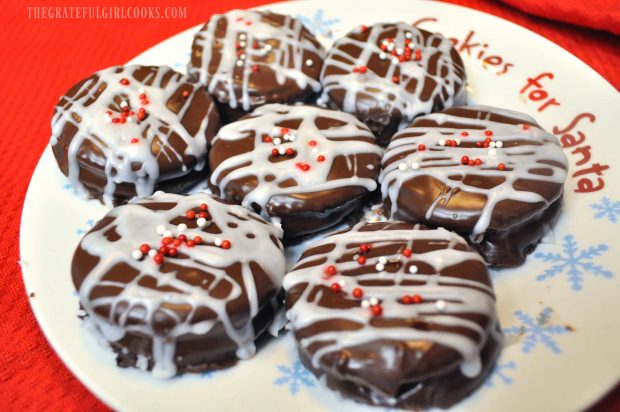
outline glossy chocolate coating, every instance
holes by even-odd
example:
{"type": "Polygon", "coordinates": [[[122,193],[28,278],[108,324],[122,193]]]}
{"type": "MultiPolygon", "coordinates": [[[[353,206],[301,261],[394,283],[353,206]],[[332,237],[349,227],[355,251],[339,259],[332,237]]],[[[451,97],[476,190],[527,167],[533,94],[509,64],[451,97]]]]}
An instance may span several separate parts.
{"type": "Polygon", "coordinates": [[[62,173],[69,177],[76,189],[80,189],[110,206],[122,204],[137,195],[147,196],[158,190],[180,192],[206,177],[206,167],[207,141],[219,128],[219,116],[209,95],[189,77],[180,74],[167,67],[143,66],[121,66],[98,72],[76,84],[56,103],[52,125],[52,150],[62,173]],[[132,106],[131,101],[137,101],[140,87],[157,90],[148,94],[148,104],[141,107],[147,110],[143,119],[137,117],[138,105],[132,106]],[[131,112],[130,121],[123,124],[109,124],[112,117],[121,117],[124,113],[122,104],[127,103],[126,110],[131,112]],[[144,146],[137,156],[134,147],[144,146]],[[116,164],[122,164],[126,170],[121,171],[116,164]],[[127,85],[120,84],[119,79],[127,80],[127,85]]]}
{"type": "Polygon", "coordinates": [[[308,100],[321,89],[318,80],[323,61],[324,50],[314,36],[295,18],[266,11],[235,10],[222,14],[213,16],[194,37],[188,72],[200,80],[215,99],[223,119],[227,123],[233,121],[261,105],[271,103],[290,103],[308,100]]]}
{"type": "Polygon", "coordinates": [[[529,116],[515,112],[482,106],[453,107],[439,113],[421,117],[394,136],[382,159],[382,185],[386,214],[392,218],[446,228],[462,233],[492,266],[515,266],[521,264],[557,219],[562,209],[563,185],[567,169],[566,159],[556,138],[546,132],[529,116]],[[480,165],[470,163],[480,159],[480,165]]]}
{"type": "Polygon", "coordinates": [[[352,229],[334,234],[306,250],[297,265],[285,278],[287,316],[296,339],[300,357],[305,366],[324,381],[328,387],[354,400],[374,405],[415,410],[436,407],[447,408],[463,399],[481,385],[489,373],[500,350],[501,336],[496,319],[491,281],[482,259],[458,236],[443,230],[438,231],[402,222],[383,222],[358,225],[352,229]],[[473,371],[463,367],[467,362],[460,352],[464,345],[471,345],[476,366],[473,371]],[[376,297],[383,310],[379,316],[371,314],[371,308],[364,309],[364,302],[376,297]],[[380,271],[374,265],[380,257],[388,257],[384,270],[380,271]],[[402,296],[420,296],[419,303],[404,303],[402,296]],[[330,277],[326,273],[327,265],[335,265],[336,273],[330,277]],[[447,297],[441,310],[438,304],[442,289],[447,297]],[[342,281],[345,285],[334,293],[333,284],[342,281]],[[371,246],[370,252],[362,252],[360,248],[364,244],[371,246]],[[410,257],[404,257],[403,252],[406,247],[412,252],[410,257]],[[362,255],[366,260],[362,265],[355,261],[362,255]],[[355,289],[360,289],[364,295],[355,297],[355,289]]]}

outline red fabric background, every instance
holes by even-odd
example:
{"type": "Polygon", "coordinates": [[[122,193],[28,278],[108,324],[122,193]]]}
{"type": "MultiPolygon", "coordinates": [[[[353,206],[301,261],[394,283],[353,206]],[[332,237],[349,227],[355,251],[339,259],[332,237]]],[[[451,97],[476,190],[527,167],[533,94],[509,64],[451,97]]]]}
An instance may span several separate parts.
{"type": "MultiPolygon", "coordinates": [[[[26,5],[16,1],[4,3],[0,15],[0,28],[2,59],[0,66],[0,88],[4,96],[0,101],[0,137],[3,149],[0,153],[0,204],[2,209],[0,223],[0,271],[3,280],[0,292],[0,408],[4,410],[106,410],[105,406],[96,398],[70,373],[48,345],[33,316],[25,294],[18,264],[18,238],[21,210],[30,177],[49,138],[49,123],[53,106],[59,97],[76,81],[101,68],[123,63],[142,51],[178,32],[204,21],[212,14],[236,7],[245,8],[267,3],[263,0],[231,0],[224,2],[197,0],[179,0],[169,5],[187,5],[187,19],[177,20],[44,20],[28,19],[26,6],[59,6],[60,1],[33,0],[26,5]]],[[[477,0],[449,0],[455,3],[481,10],[505,18],[539,33],[573,53],[594,68],[616,88],[620,88],[620,39],[612,34],[533,17],[500,3],[477,0]]],[[[617,389],[597,406],[597,410],[620,410],[620,391],[617,389]]],[[[152,0],[138,4],[143,6],[163,5],[152,0]]],[[[112,0],[105,5],[123,5],[127,2],[112,0]]],[[[556,8],[561,8],[565,1],[555,0],[556,8]]],[[[97,2],[67,2],[92,5],[97,2]]]]}

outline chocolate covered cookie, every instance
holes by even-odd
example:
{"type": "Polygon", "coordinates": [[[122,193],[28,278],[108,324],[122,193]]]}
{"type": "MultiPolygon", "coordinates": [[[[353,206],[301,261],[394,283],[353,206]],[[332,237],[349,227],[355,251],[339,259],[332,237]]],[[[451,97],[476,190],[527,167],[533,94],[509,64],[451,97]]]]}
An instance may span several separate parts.
{"type": "Polygon", "coordinates": [[[281,222],[286,238],[293,238],[318,231],[339,222],[359,205],[367,194],[376,188],[375,180],[379,172],[381,149],[375,143],[373,135],[367,127],[350,114],[309,106],[289,106],[273,104],[260,107],[245,117],[222,128],[213,141],[209,161],[212,172],[210,182],[215,192],[244,206],[253,209],[264,217],[281,222]]]}
{"type": "Polygon", "coordinates": [[[481,253],[489,264],[496,266],[513,266],[521,264],[557,219],[561,211],[563,187],[567,172],[567,160],[557,139],[542,129],[532,117],[517,112],[483,106],[457,107],[419,118],[392,138],[382,160],[383,169],[380,177],[386,212],[392,218],[442,227],[459,232],[468,238],[472,246],[481,253]]]}
{"type": "Polygon", "coordinates": [[[322,98],[331,106],[353,114],[369,126],[379,139],[381,145],[386,145],[394,133],[411,122],[415,117],[466,102],[465,82],[466,76],[462,60],[450,41],[441,35],[416,28],[408,24],[400,22],[358,27],[336,42],[328,52],[321,75],[321,82],[324,88],[322,98]]]}
{"type": "Polygon", "coordinates": [[[150,370],[156,377],[170,377],[182,372],[198,372],[226,367],[255,353],[255,341],[271,323],[281,303],[281,282],[286,270],[281,239],[282,231],[247,209],[204,194],[183,196],[158,192],[152,197],[112,209],[81,240],[72,260],[72,278],[80,297],[81,304],[90,319],[116,352],[119,366],[133,366],[150,370]]]}
{"type": "Polygon", "coordinates": [[[219,125],[219,117],[210,97],[192,78],[180,74],[168,67],[142,66],[116,66],[98,72],[76,84],[56,104],[52,124],[52,150],[60,169],[79,193],[97,198],[109,206],[121,204],[136,196],[145,197],[157,190],[180,192],[206,177],[207,140],[215,134],[219,125]]]}
{"type": "Polygon", "coordinates": [[[491,369],[499,351],[501,339],[495,309],[495,297],[484,261],[459,235],[443,229],[431,229],[403,222],[383,222],[379,223],[361,223],[348,230],[331,235],[313,244],[304,252],[296,266],[285,278],[287,319],[295,337],[300,357],[305,366],[330,388],[349,398],[369,404],[417,410],[435,407],[447,408],[464,398],[481,385],[491,369]]]}
{"type": "Polygon", "coordinates": [[[303,101],[320,91],[319,75],[323,62],[324,50],[312,34],[295,18],[266,11],[244,10],[234,10],[223,14],[213,15],[195,36],[188,71],[206,85],[208,91],[216,100],[222,114],[226,121],[235,120],[259,106],[268,103],[288,103],[303,101]]]}

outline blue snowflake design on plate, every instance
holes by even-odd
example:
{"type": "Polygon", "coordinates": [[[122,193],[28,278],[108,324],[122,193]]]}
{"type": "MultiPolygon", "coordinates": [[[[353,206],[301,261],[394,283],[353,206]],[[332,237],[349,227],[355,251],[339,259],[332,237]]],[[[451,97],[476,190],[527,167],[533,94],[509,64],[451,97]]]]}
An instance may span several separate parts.
{"type": "Polygon", "coordinates": [[[309,388],[315,387],[315,378],[303,365],[300,360],[296,360],[290,367],[286,365],[278,365],[276,366],[280,374],[280,376],[273,381],[274,385],[281,386],[288,385],[288,389],[291,395],[296,395],[302,386],[309,388]]]}
{"type": "Polygon", "coordinates": [[[610,222],[614,224],[618,222],[620,215],[620,201],[613,201],[609,198],[605,196],[598,203],[594,203],[589,206],[595,211],[594,219],[606,219],[610,222]]]}
{"type": "Polygon", "coordinates": [[[521,326],[516,326],[504,328],[503,332],[507,335],[524,335],[523,342],[522,352],[527,354],[531,352],[539,343],[546,347],[552,352],[556,354],[561,353],[561,349],[555,339],[556,336],[565,334],[571,331],[566,325],[550,324],[550,318],[553,312],[553,308],[545,307],[536,318],[533,317],[520,310],[515,311],[516,318],[521,322],[521,326]]]}
{"type": "Polygon", "coordinates": [[[583,249],[579,249],[578,244],[571,234],[564,237],[563,254],[557,253],[546,253],[538,252],[534,254],[534,258],[541,260],[545,262],[553,263],[553,266],[549,267],[541,274],[535,278],[539,281],[543,281],[565,272],[571,286],[574,291],[581,291],[583,288],[583,282],[586,274],[590,274],[607,278],[613,278],[613,273],[605,268],[601,265],[596,264],[593,260],[608,250],[607,244],[600,244],[583,249]]]}
{"type": "Polygon", "coordinates": [[[301,15],[297,15],[296,18],[302,22],[307,29],[311,31],[315,35],[320,35],[327,38],[332,39],[333,37],[333,33],[331,27],[339,23],[340,19],[336,18],[330,19],[325,18],[323,9],[318,9],[312,17],[301,15]]]}
{"type": "Polygon", "coordinates": [[[84,234],[90,230],[94,225],[94,223],[95,223],[93,219],[88,219],[85,224],[86,227],[80,228],[79,228],[74,232],[78,235],[80,235],[84,234]]]}
{"type": "Polygon", "coordinates": [[[516,369],[516,362],[512,361],[501,363],[497,362],[494,366],[491,372],[487,378],[484,384],[487,387],[495,387],[497,382],[498,383],[506,385],[511,385],[513,382],[513,378],[507,375],[516,369]]]}

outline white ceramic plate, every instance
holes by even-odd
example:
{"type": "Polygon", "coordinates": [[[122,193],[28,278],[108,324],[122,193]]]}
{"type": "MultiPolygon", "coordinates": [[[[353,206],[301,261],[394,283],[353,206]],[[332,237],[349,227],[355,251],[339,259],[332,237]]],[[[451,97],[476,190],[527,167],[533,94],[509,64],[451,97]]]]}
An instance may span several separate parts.
{"type": "MultiPolygon", "coordinates": [[[[553,233],[520,268],[494,272],[499,316],[506,335],[505,347],[494,372],[484,386],[454,409],[483,411],[510,410],[577,410],[593,403],[620,378],[620,298],[620,244],[613,240],[620,225],[620,142],[616,136],[620,98],[614,88],[581,61],[545,39],[509,22],[472,10],[442,3],[402,1],[386,1],[365,9],[355,0],[276,3],[268,8],[298,17],[327,44],[357,25],[383,21],[421,21],[420,27],[454,38],[467,66],[472,101],[527,112],[573,147],[566,148],[572,174],[566,184],[565,211],[553,233]]],[[[107,211],[99,202],[75,198],[65,178],[59,173],[49,147],[43,154],[33,176],[23,210],[20,245],[24,279],[36,317],[52,346],[72,371],[88,388],[113,408],[124,410],[309,410],[366,410],[371,409],[348,401],[320,386],[298,361],[290,333],[268,343],[255,358],[224,371],[160,381],[141,371],[117,369],[112,352],[98,342],[77,318],[78,300],[70,279],[70,260],[81,235],[107,211]]],[[[188,57],[194,28],[173,37],[137,56],[131,63],[170,65],[183,73],[188,57]]]]}

